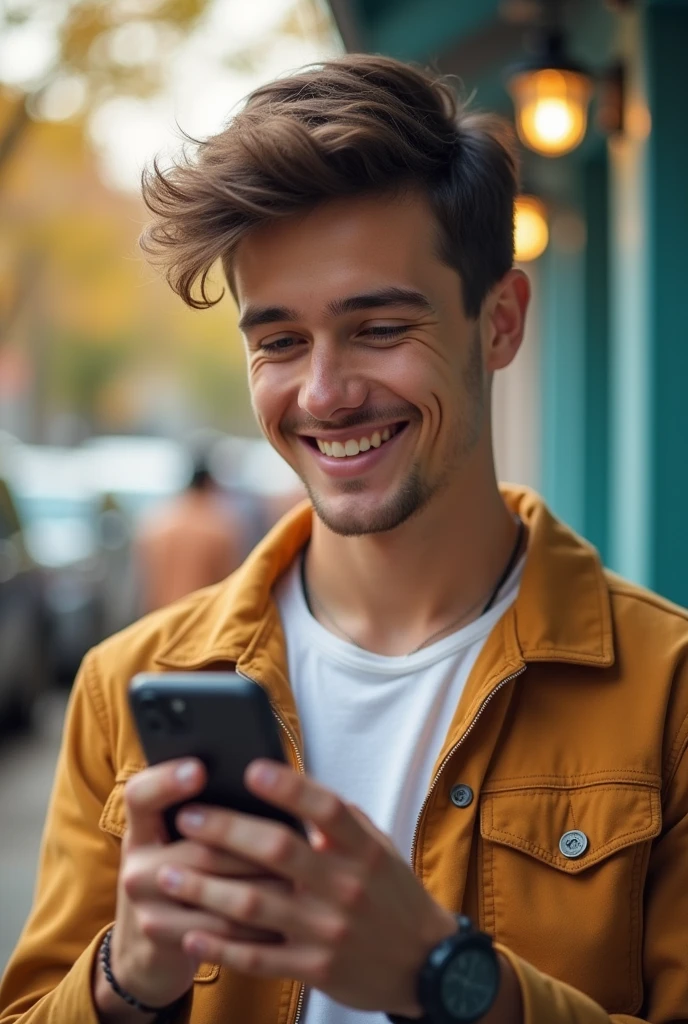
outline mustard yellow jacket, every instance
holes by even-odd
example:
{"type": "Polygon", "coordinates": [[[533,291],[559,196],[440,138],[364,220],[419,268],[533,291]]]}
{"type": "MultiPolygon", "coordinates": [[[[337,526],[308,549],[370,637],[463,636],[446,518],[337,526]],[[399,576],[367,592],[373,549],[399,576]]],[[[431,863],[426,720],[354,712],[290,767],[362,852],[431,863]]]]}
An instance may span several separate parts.
{"type": "MultiPolygon", "coordinates": [[[[462,909],[493,935],[515,967],[522,988],[526,1024],[600,1024],[641,1019],[658,1024],[688,1020],[688,616],[678,608],[602,570],[595,551],[554,518],[533,492],[509,489],[504,496],[530,527],[529,550],[518,600],[491,633],[459,703],[418,822],[412,866],[432,895],[449,909],[462,909]],[[574,860],[560,852],[561,837],[574,829],[587,837],[586,851],[574,860]],[[476,797],[467,807],[456,807],[449,795],[456,784],[470,785],[476,797]]],[[[145,766],[126,705],[127,682],[138,671],[221,669],[232,665],[267,688],[288,739],[295,766],[299,764],[300,727],[287,676],[284,639],[270,589],[310,536],[311,511],[302,507],[283,521],[230,579],[153,615],[97,647],[86,657],[73,691],[45,833],[35,905],[0,989],[0,1024],[97,1024],[90,994],[90,975],[101,936],[112,920],[125,817],[122,794],[125,780],[145,766]]],[[[299,986],[291,981],[252,980],[211,964],[202,966],[182,1020],[185,1024],[296,1024],[299,986]]]]}

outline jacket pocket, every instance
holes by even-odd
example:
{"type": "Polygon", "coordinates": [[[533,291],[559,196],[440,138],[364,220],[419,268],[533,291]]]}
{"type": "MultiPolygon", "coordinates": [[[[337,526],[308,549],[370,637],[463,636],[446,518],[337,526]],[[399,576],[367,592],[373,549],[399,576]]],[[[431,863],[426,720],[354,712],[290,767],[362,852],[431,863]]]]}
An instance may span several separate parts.
{"type": "Polygon", "coordinates": [[[494,937],[544,971],[586,992],[609,1012],[636,1013],[642,1002],[641,958],[643,886],[652,840],[662,828],[659,789],[646,784],[612,782],[579,787],[553,787],[487,792],[481,802],[482,925],[494,937]]]}
{"type": "MultiPolygon", "coordinates": [[[[99,823],[101,830],[121,840],[126,830],[126,814],[124,800],[124,788],[128,779],[147,766],[138,764],[129,764],[120,769],[116,775],[114,785],[103,808],[99,823]]],[[[221,966],[214,964],[202,963],[194,977],[194,982],[213,982],[219,975],[221,966]]]]}

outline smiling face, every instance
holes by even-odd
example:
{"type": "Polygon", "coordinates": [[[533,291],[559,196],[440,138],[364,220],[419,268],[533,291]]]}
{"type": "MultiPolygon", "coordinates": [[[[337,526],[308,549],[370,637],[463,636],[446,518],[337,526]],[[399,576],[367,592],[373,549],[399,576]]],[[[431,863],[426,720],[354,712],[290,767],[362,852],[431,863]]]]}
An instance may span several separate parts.
{"type": "Polygon", "coordinates": [[[423,196],[409,195],[403,197],[336,200],[299,217],[273,222],[250,233],[241,241],[233,265],[233,281],[248,349],[249,375],[253,406],[265,436],[301,476],[321,520],[337,534],[357,535],[393,529],[461,482],[462,468],[489,434],[489,379],[484,364],[479,323],[465,316],[459,275],[437,258],[437,223],[423,196]]]}

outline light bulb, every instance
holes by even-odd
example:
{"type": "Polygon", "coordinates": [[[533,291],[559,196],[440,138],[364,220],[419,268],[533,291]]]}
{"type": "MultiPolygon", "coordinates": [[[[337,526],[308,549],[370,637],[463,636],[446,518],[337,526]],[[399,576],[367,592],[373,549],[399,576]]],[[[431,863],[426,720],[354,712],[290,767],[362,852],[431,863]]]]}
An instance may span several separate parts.
{"type": "Polygon", "coordinates": [[[549,239],[549,232],[544,204],[536,196],[520,195],[516,198],[514,214],[514,228],[515,258],[517,262],[528,262],[537,259],[546,249],[549,239]]]}
{"type": "Polygon", "coordinates": [[[524,144],[535,151],[548,156],[560,156],[576,148],[584,138],[587,125],[587,109],[591,94],[591,85],[587,76],[575,71],[548,68],[520,72],[511,79],[509,86],[515,105],[517,131],[524,144]]]}

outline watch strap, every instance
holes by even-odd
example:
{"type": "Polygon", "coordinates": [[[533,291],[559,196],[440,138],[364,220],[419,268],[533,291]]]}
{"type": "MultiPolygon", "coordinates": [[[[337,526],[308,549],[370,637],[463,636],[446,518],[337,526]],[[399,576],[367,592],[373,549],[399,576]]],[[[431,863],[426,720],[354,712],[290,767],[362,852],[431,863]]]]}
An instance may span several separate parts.
{"type": "Polygon", "coordinates": [[[411,1018],[387,1014],[388,1020],[393,1024],[434,1024],[429,1015],[425,1014],[419,1018],[411,1018]]]}

